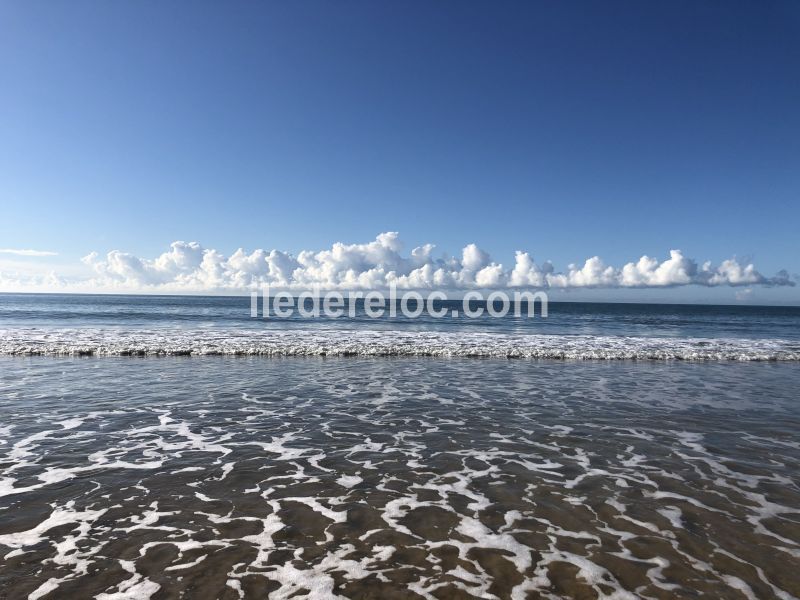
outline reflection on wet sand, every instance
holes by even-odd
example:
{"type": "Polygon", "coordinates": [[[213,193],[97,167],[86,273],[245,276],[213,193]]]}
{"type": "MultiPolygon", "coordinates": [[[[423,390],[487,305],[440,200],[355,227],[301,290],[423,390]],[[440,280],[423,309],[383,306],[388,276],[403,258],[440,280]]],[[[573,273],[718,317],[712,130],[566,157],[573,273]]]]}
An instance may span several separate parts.
{"type": "Polygon", "coordinates": [[[254,598],[325,597],[382,598],[636,598],[791,598],[800,595],[800,492],[794,480],[800,463],[800,441],[793,392],[800,383],[800,371],[792,365],[585,363],[403,359],[86,359],[4,358],[0,372],[0,468],[0,595],[11,598],[254,598]]]}

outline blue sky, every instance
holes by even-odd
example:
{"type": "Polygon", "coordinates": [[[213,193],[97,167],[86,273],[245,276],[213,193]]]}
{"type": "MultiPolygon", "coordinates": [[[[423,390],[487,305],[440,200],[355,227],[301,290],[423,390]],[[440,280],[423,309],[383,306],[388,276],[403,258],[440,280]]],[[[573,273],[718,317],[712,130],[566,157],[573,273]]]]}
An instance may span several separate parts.
{"type": "MultiPolygon", "coordinates": [[[[698,260],[751,259],[763,274],[800,272],[800,3],[716,2],[377,3],[369,2],[234,3],[78,2],[65,3],[0,3],[0,247],[51,250],[59,257],[14,257],[14,269],[46,261],[67,270],[89,252],[119,250],[154,259],[176,240],[194,240],[228,254],[240,247],[292,251],[327,248],[334,242],[367,242],[383,231],[400,231],[408,249],[429,242],[454,255],[472,241],[506,265],[520,249],[562,268],[595,255],[619,267],[645,254],[665,259],[672,248],[698,260]]],[[[797,287],[768,292],[781,302],[798,297],[797,287]]],[[[689,299],[707,292],[681,291],[689,299]]]]}

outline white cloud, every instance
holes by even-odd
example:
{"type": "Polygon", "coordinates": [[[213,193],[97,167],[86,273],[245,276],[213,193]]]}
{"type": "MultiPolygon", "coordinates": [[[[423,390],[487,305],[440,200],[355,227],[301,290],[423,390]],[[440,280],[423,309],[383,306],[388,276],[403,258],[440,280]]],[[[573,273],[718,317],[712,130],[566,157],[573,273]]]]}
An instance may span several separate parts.
{"type": "MultiPolygon", "coordinates": [[[[628,263],[622,268],[620,284],[629,287],[640,287],[682,285],[693,283],[707,283],[697,280],[698,271],[696,262],[684,257],[679,250],[670,250],[670,258],[660,263],[657,259],[646,256],[642,256],[636,263],[628,263]]],[[[721,279],[718,283],[724,283],[721,279]]]]}
{"type": "Polygon", "coordinates": [[[691,285],[712,286],[792,286],[796,284],[784,270],[771,278],[765,277],[750,263],[741,263],[734,258],[723,261],[719,266],[698,263],[674,249],[664,261],[644,256],[619,268],[608,265],[596,255],[580,265],[569,265],[565,271],[559,273],[549,261],[538,265],[528,252],[518,251],[512,267],[507,269],[475,244],[468,244],[458,256],[436,255],[433,244],[421,245],[405,255],[397,232],[379,234],[372,242],[360,244],[335,243],[331,248],[318,251],[306,250],[294,255],[277,250],[237,250],[228,256],[194,242],[175,241],[161,256],[148,259],[114,249],[103,257],[94,251],[81,260],[90,270],[85,277],[63,277],[54,272],[26,277],[17,273],[0,273],[0,289],[8,290],[44,287],[78,291],[140,291],[233,293],[256,289],[263,284],[297,290],[319,285],[321,289],[373,289],[395,284],[401,289],[540,288],[653,288],[691,285]]]}
{"type": "Polygon", "coordinates": [[[0,248],[0,254],[8,254],[20,256],[38,257],[53,256],[57,256],[58,252],[36,250],[30,249],[22,249],[0,248]]]}

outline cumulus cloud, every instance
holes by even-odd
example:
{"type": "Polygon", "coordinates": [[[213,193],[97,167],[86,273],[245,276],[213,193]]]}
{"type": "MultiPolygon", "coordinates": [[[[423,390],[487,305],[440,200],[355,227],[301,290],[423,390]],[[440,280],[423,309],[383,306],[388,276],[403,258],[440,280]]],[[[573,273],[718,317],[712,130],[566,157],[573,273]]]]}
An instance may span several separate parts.
{"type": "Polygon", "coordinates": [[[8,254],[20,256],[38,257],[53,256],[57,256],[58,252],[36,250],[30,249],[22,249],[0,248],[0,254],[8,254]]]}
{"type": "Polygon", "coordinates": [[[81,260],[92,269],[93,277],[80,283],[86,287],[197,292],[245,291],[259,288],[263,284],[289,289],[306,289],[316,285],[323,289],[381,289],[393,284],[402,289],[547,288],[645,288],[693,285],[712,286],[794,286],[792,278],[783,270],[773,277],[765,277],[750,263],[743,264],[733,257],[716,266],[707,262],[701,265],[674,249],[665,260],[644,256],[619,268],[608,265],[596,255],[579,265],[573,264],[559,273],[549,261],[538,264],[528,252],[517,251],[513,266],[507,268],[474,244],[467,245],[459,256],[435,255],[435,247],[429,243],[404,254],[398,232],[385,232],[371,242],[359,244],[336,243],[329,249],[316,251],[306,250],[295,255],[277,250],[237,250],[228,256],[194,242],[175,241],[166,252],[153,259],[142,258],[115,249],[102,257],[94,251],[81,260]]]}

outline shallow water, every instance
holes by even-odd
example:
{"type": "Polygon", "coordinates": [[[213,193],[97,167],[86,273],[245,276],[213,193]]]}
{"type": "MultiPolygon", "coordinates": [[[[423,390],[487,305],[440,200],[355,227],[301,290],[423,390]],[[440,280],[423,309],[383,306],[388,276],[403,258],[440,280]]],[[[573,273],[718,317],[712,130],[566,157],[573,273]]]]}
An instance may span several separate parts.
{"type": "Polygon", "coordinates": [[[459,359],[231,358],[79,358],[1,357],[0,362],[0,596],[11,598],[232,598],[343,597],[362,598],[635,598],[790,598],[800,596],[800,417],[797,410],[800,369],[793,363],[556,362],[459,359]]]}

